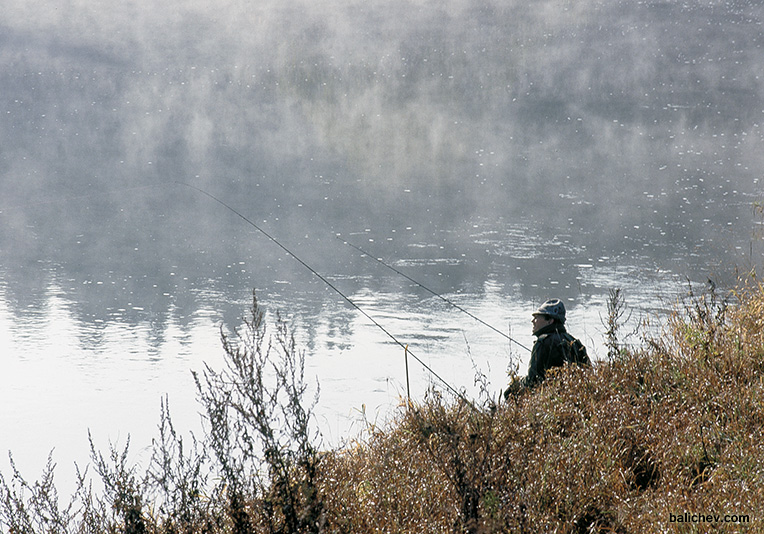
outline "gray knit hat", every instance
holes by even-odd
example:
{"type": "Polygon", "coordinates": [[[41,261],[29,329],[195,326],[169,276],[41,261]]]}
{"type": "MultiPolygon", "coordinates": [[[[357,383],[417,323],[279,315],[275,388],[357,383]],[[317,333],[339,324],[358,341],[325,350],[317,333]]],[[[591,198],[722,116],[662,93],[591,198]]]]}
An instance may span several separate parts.
{"type": "Polygon", "coordinates": [[[561,323],[564,323],[566,319],[566,311],[563,302],[559,299],[550,299],[543,303],[532,315],[547,315],[557,320],[561,323]]]}

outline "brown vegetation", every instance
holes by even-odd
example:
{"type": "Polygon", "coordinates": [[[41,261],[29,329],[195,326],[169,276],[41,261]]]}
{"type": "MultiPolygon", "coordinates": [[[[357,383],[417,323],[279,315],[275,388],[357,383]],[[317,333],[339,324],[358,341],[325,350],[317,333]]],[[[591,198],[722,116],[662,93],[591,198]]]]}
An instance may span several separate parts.
{"type": "Polygon", "coordinates": [[[190,447],[174,431],[165,405],[152,464],[143,476],[125,463],[125,454],[113,450],[108,460],[93,450],[94,467],[103,482],[103,495],[95,496],[85,476],[70,504],[59,506],[50,468],[38,483],[29,484],[15,471],[10,481],[0,477],[0,525],[5,532],[120,532],[131,533],[238,532],[414,533],[433,532],[557,532],[561,533],[764,532],[764,288],[753,282],[723,300],[713,293],[690,295],[667,320],[664,334],[645,339],[640,348],[626,349],[618,343],[616,319],[623,310],[620,294],[614,293],[607,342],[609,359],[588,370],[575,366],[553,372],[541,386],[499,405],[488,403],[481,408],[431,392],[420,403],[403,403],[390,425],[368,428],[368,437],[338,450],[320,451],[310,433],[310,406],[305,407],[301,352],[297,351],[285,325],[279,321],[273,337],[268,336],[255,300],[252,319],[233,340],[223,336],[228,368],[218,373],[210,369],[196,381],[207,416],[207,439],[190,447]]]}

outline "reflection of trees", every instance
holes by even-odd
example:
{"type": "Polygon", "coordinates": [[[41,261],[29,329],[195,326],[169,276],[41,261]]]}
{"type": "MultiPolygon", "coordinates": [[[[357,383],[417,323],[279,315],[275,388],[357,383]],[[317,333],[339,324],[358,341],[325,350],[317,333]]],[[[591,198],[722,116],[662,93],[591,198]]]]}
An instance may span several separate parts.
{"type": "MultiPolygon", "coordinates": [[[[753,189],[754,172],[762,166],[760,116],[761,85],[753,73],[761,72],[759,7],[579,2],[560,13],[543,3],[455,2],[427,9],[392,0],[382,6],[284,6],[220,13],[216,23],[195,9],[147,14],[132,3],[103,16],[100,33],[75,31],[80,17],[45,19],[48,36],[25,27],[18,9],[9,14],[0,77],[4,100],[0,156],[2,212],[2,254],[8,292],[20,310],[44,293],[51,271],[79,306],[101,306],[81,311],[83,317],[108,316],[110,307],[130,299],[165,315],[172,304],[156,295],[173,294],[183,310],[200,304],[193,290],[216,284],[224,300],[239,302],[241,288],[283,279],[294,283],[293,295],[314,291],[305,272],[252,235],[230,214],[177,185],[126,193],[125,186],[184,180],[209,190],[274,231],[324,272],[346,274],[368,268],[327,243],[333,233],[371,230],[396,241],[376,240],[377,251],[396,259],[413,254],[408,243],[440,239],[444,249],[476,260],[449,267],[445,291],[517,267],[514,257],[485,252],[468,229],[473,218],[524,222],[545,241],[559,234],[570,236],[570,250],[587,260],[610,251],[655,258],[702,248],[706,257],[721,257],[748,239],[749,206],[727,200],[753,189]],[[244,257],[248,274],[225,272],[244,257]],[[47,275],[36,266],[39,259],[56,265],[47,275]]],[[[544,285],[557,271],[574,276],[575,268],[532,258],[521,262],[522,283],[544,285]]]]}

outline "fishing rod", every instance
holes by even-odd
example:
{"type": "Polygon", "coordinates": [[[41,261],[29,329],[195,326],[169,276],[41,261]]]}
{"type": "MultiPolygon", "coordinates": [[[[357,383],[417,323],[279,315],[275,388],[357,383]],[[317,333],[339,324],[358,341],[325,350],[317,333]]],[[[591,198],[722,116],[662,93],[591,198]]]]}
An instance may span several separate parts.
{"type": "Polygon", "coordinates": [[[473,402],[468,399],[451,385],[421,359],[412,352],[407,345],[400,341],[390,332],[331,282],[274,237],[244,215],[225,202],[208,192],[196,186],[180,181],[174,181],[173,183],[190,188],[208,197],[226,208],[262,234],[328,286],[384,333],[398,345],[403,348],[406,354],[412,357],[435,378],[445,385],[447,389],[476,410],[473,402]]]}
{"type": "MultiPolygon", "coordinates": [[[[148,184],[129,187],[119,189],[118,192],[133,190],[162,187],[172,184],[187,187],[204,195],[218,203],[236,215],[248,224],[252,226],[313,274],[339,295],[404,350],[407,356],[411,355],[422,367],[443,384],[450,391],[462,400],[475,409],[474,403],[468,399],[451,385],[404,344],[331,282],[280,242],[274,237],[241,213],[225,202],[208,192],[198,187],[188,183],[176,180],[171,182],[148,184]]],[[[92,193],[48,200],[44,201],[39,201],[33,204],[58,203],[65,200],[78,200],[90,198],[96,196],[112,194],[116,191],[105,191],[107,192],[92,193]]],[[[0,207],[0,216],[9,210],[30,207],[26,205],[15,205],[0,207]]]]}
{"type": "Polygon", "coordinates": [[[376,261],[394,272],[410,281],[433,295],[487,327],[524,349],[530,352],[530,349],[510,336],[484,321],[467,310],[447,298],[424,285],[401,271],[390,265],[379,258],[372,255],[361,248],[346,240],[342,240],[339,236],[337,236],[342,242],[360,252],[364,255],[376,261]]]}

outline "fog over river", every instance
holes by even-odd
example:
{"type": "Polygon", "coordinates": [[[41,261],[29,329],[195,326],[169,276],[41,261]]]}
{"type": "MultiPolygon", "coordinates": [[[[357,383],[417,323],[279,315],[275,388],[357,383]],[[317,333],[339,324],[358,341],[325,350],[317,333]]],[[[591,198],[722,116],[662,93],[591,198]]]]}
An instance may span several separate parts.
{"type": "MultiPolygon", "coordinates": [[[[62,477],[87,460],[89,429],[97,446],[123,445],[129,434],[137,457],[156,434],[160,399],[167,394],[178,430],[201,430],[191,371],[221,364],[220,329],[231,332],[246,314],[254,288],[271,321],[278,312],[290,322],[306,355],[306,375],[322,385],[315,421],[328,447],[359,433],[362,417],[380,422],[390,417],[406,387],[402,348],[290,255],[244,220],[248,218],[337,287],[453,386],[476,396],[475,371],[485,374],[494,393],[506,384],[508,368],[525,372],[529,353],[346,243],[360,247],[530,348],[530,313],[549,296],[565,299],[571,329],[598,359],[605,357],[603,321],[609,289],[622,288],[634,321],[646,317],[659,330],[662,314],[687,288],[728,290],[740,274],[762,264],[762,170],[764,166],[764,1],[517,0],[371,1],[125,0],[114,4],[91,0],[9,0],[0,19],[0,452],[12,450],[23,473],[34,479],[52,448],[62,477]]],[[[444,387],[425,370],[411,363],[412,395],[420,399],[429,386],[444,387]]]]}

